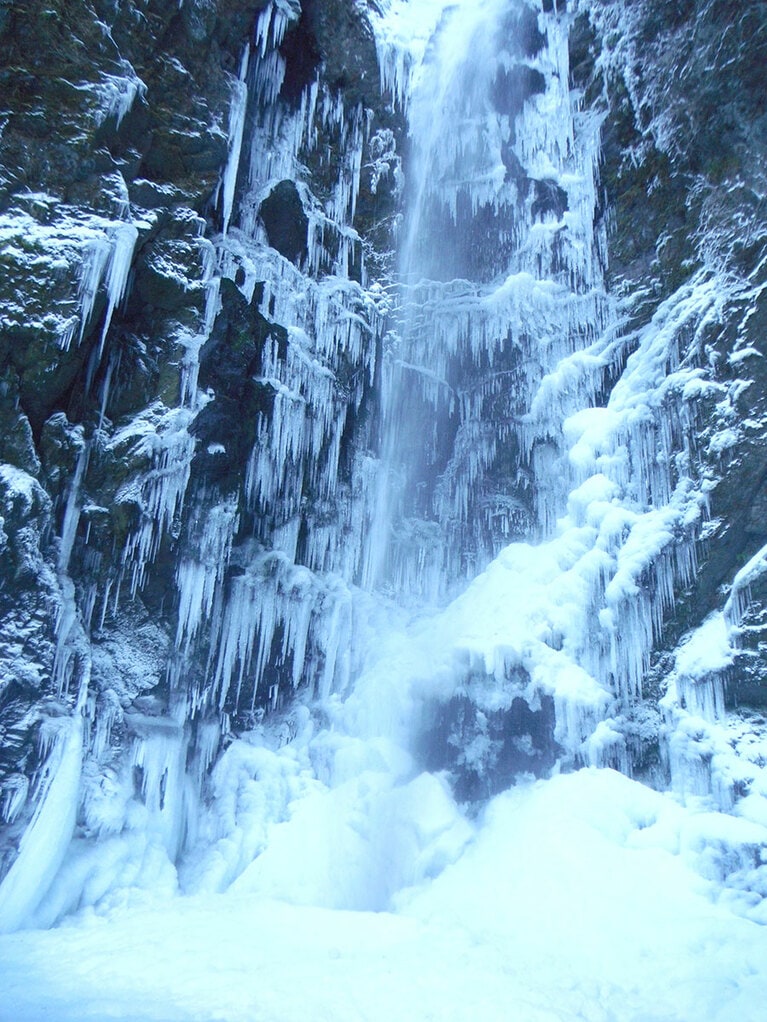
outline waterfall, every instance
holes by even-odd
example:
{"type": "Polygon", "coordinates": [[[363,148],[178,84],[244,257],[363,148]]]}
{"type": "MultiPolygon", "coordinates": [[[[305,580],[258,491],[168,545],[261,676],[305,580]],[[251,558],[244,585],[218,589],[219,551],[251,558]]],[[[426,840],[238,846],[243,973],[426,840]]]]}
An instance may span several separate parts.
{"type": "MultiPolygon", "coordinates": [[[[626,309],[605,287],[606,239],[603,219],[597,216],[601,115],[581,108],[579,92],[570,89],[568,39],[571,13],[510,2],[450,5],[438,17],[424,9],[423,22],[438,25],[427,48],[416,39],[416,55],[399,62],[383,44],[384,81],[407,100],[411,145],[396,306],[384,356],[382,387],[384,442],[376,511],[369,539],[366,579],[413,607],[448,605],[417,635],[397,684],[386,680],[386,666],[364,680],[375,702],[405,700],[414,723],[396,732],[407,742],[425,743],[427,762],[452,768],[468,792],[508,785],[516,771],[546,772],[552,763],[610,765],[631,773],[638,728],[653,733],[641,701],[651,653],[677,595],[695,573],[696,537],[706,515],[705,481],[692,443],[692,407],[675,405],[670,395],[701,376],[693,343],[680,354],[689,334],[703,330],[727,287],[703,274],[675,293],[638,336],[625,327],[626,309]],[[504,729],[518,730],[515,742],[532,741],[536,751],[527,756],[511,751],[504,729]],[[472,761],[456,749],[482,740],[489,749],[472,761]]],[[[393,4],[382,39],[397,38],[396,22],[413,14],[393,4]]],[[[388,727],[358,707],[374,730],[388,727]]]]}
{"type": "MultiPolygon", "coordinates": [[[[730,597],[660,668],[653,660],[681,594],[695,577],[713,481],[700,444],[705,409],[716,399],[718,423],[733,420],[740,390],[715,381],[706,340],[742,292],[725,271],[702,263],[642,321],[634,299],[608,283],[608,239],[599,178],[604,107],[571,86],[569,34],[581,5],[515,0],[381,0],[371,18],[384,100],[347,86],[308,45],[322,6],[275,0],[264,4],[220,91],[230,104],[215,125],[223,162],[203,217],[184,207],[153,254],[160,218],[107,221],[82,234],[75,298],[60,353],[85,343],[103,306],[88,374],[102,380],[96,428],[58,424],[79,454],[60,500],[55,667],[62,725],[41,732],[36,786],[17,774],[0,799],[5,820],[21,821],[29,792],[43,793],[0,894],[0,927],[45,923],[136,890],[275,897],[303,906],[383,912],[398,908],[481,842],[483,808],[497,795],[537,777],[560,792],[558,774],[612,766],[628,777],[600,783],[632,804],[631,821],[662,818],[663,797],[635,794],[631,776],[731,810],[741,784],[718,726],[726,714],[725,684],[748,607],[748,586],[765,571],[761,553],[734,578],[730,597]],[[131,288],[140,240],[160,281],[183,248],[195,303],[171,320],[168,360],[141,410],[109,416],[131,357],[142,364],[135,392],[149,395],[147,345],[128,330],[115,345],[115,327],[131,288]]],[[[736,443],[724,425],[705,437],[712,451],[736,443]]],[[[131,104],[112,110],[119,126],[131,104]]]]}
{"type": "Polygon", "coordinates": [[[412,147],[405,223],[399,261],[398,309],[385,353],[382,386],[384,438],[378,512],[369,540],[367,578],[384,580],[405,596],[438,601],[478,574],[510,540],[549,535],[565,504],[567,469],[563,459],[562,422],[600,386],[594,372],[571,401],[547,402],[539,394],[568,358],[577,359],[605,330],[611,314],[601,278],[604,239],[593,231],[599,123],[580,117],[568,89],[567,24],[562,18],[541,16],[543,34],[529,8],[515,3],[456,4],[445,10],[437,34],[414,79],[408,109],[412,147]],[[560,471],[563,485],[556,487],[547,476],[560,471]]]}

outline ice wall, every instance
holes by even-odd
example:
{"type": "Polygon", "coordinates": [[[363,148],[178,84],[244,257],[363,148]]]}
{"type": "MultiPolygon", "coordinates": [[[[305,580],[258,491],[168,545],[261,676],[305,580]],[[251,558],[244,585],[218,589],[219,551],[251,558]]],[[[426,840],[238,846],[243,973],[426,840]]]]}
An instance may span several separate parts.
{"type": "MultiPolygon", "coordinates": [[[[278,707],[301,684],[321,694],[345,688],[350,670],[350,586],[359,571],[363,527],[368,513],[367,459],[348,449],[363,403],[371,394],[386,305],[381,286],[366,287],[361,242],[354,225],[368,115],[360,105],[348,108],[340,94],[315,77],[291,103],[278,97],[288,70],[280,49],[286,30],[300,18],[298,5],[271,5],[259,17],[253,57],[243,81],[248,82],[248,151],[243,152],[239,213],[217,243],[219,277],[239,289],[239,301],[250,308],[255,358],[249,369],[254,398],[241,476],[233,491],[204,484],[198,488],[179,572],[179,644],[171,670],[174,685],[184,685],[194,713],[210,711],[241,718],[278,707]],[[318,189],[305,167],[318,160],[327,178],[318,189]]],[[[229,438],[220,436],[207,449],[226,458],[229,438]]],[[[234,173],[227,164],[224,185],[234,173]]]]}
{"type": "MultiPolygon", "coordinates": [[[[98,420],[80,429],[77,468],[63,498],[59,570],[66,599],[59,626],[60,691],[64,700],[85,659],[94,674],[76,715],[80,773],[58,783],[59,824],[49,812],[31,826],[0,902],[9,927],[29,920],[56,873],[50,892],[35,918],[45,923],[124,886],[151,884],[152,868],[165,880],[197,838],[204,799],[210,798],[210,769],[225,744],[288,706],[297,690],[319,701],[346,690],[360,656],[353,626],[366,527],[372,509],[377,373],[389,299],[383,283],[367,279],[366,246],[358,230],[361,187],[369,207],[397,189],[386,158],[397,162],[391,128],[371,144],[373,112],[361,97],[349,100],[318,59],[306,65],[301,47],[315,48],[317,26],[295,1],[260,4],[253,32],[226,82],[229,108],[221,132],[225,157],[206,221],[187,208],[175,210],[176,231],[147,268],[162,307],[175,312],[178,289],[195,300],[168,323],[170,363],[160,368],[158,393],[138,412],[123,414],[126,377],[153,372],[151,346],[120,314],[144,243],[174,218],[124,206],[125,221],[96,223],[82,238],[77,313],[61,336],[61,349],[87,344],[100,316],[87,387],[98,392],[98,420]]],[[[4,789],[5,818],[20,821],[34,789],[4,789]]],[[[118,129],[131,110],[127,99],[113,110],[118,129]]]]}
{"type": "MultiPolygon", "coordinates": [[[[6,500],[39,513],[45,545],[54,540],[48,574],[50,627],[51,691],[20,720],[18,741],[29,778],[19,769],[0,775],[5,881],[0,899],[3,927],[29,922],[54,874],[59,876],[37,919],[47,922],[118,887],[174,876],[174,864],[195,838],[211,765],[231,735],[286,707],[297,688],[321,698],[346,688],[354,666],[353,595],[371,503],[376,370],[388,300],[382,284],[369,282],[360,223],[359,198],[376,168],[376,204],[395,186],[383,181],[394,142],[390,128],[369,151],[378,81],[358,68],[359,93],[350,100],[336,69],[324,67],[317,33],[330,30],[293,0],[272,0],[199,17],[194,9],[179,10],[169,37],[152,39],[166,15],[134,11],[142,31],[125,33],[121,8],[109,33],[108,74],[86,68],[98,85],[70,86],[83,106],[78,146],[92,126],[100,169],[107,149],[135,152],[129,168],[116,156],[103,194],[78,182],[64,204],[55,194],[29,194],[0,224],[5,255],[36,277],[50,262],[54,304],[36,324],[58,344],[61,377],[39,403],[49,504],[34,481],[41,459],[3,478],[6,500]],[[115,61],[119,46],[135,60],[142,47],[171,48],[147,88],[127,60],[115,61]],[[175,101],[164,92],[170,79],[180,91],[175,101]]],[[[362,14],[354,9],[352,28],[375,68],[375,48],[362,14]]],[[[27,549],[37,556],[32,534],[21,530],[27,549]]]]}

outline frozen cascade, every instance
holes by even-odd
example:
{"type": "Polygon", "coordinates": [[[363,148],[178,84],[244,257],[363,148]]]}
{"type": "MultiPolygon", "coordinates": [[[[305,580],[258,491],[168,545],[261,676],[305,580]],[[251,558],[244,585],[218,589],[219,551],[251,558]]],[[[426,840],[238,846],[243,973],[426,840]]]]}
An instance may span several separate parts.
{"type": "Polygon", "coordinates": [[[767,790],[760,744],[749,731],[748,720],[733,720],[727,712],[726,697],[729,680],[749,627],[743,623],[751,604],[751,587],[757,585],[767,569],[767,551],[763,546],[734,576],[724,608],[714,612],[688,636],[678,651],[662,704],[669,732],[668,753],[672,787],[681,799],[710,798],[722,811],[731,812],[736,804],[736,792],[739,787],[749,789],[749,794],[737,804],[736,812],[750,820],[762,822],[761,801],[767,790]]]}
{"type": "Polygon", "coordinates": [[[40,749],[45,765],[38,783],[41,789],[36,813],[21,841],[18,856],[0,885],[0,933],[14,930],[25,923],[38,906],[65,857],[75,825],[82,760],[83,728],[83,706],[88,683],[87,677],[81,686],[74,713],[70,718],[50,719],[41,733],[41,741],[48,746],[40,749]]]}
{"type": "Polygon", "coordinates": [[[61,573],[66,574],[68,567],[76,534],[81,510],[80,503],[82,499],[80,489],[87,465],[89,454],[89,447],[80,436],[81,447],[66,503],[58,562],[58,568],[61,573]]]}
{"type": "Polygon", "coordinates": [[[134,715],[130,721],[136,735],[133,746],[131,761],[140,778],[139,789],[148,817],[147,831],[161,842],[171,862],[177,858],[182,845],[186,815],[191,807],[186,803],[185,794],[189,783],[186,776],[187,743],[182,728],[169,721],[134,715]]]}
{"type": "MultiPolygon", "coordinates": [[[[369,244],[358,233],[366,155],[374,163],[368,188],[402,173],[391,128],[369,137],[373,114],[324,81],[321,68],[292,95],[287,37],[302,16],[299,2],[275,0],[262,7],[230,90],[227,155],[218,185],[219,236],[198,238],[200,304],[176,334],[179,391],[113,427],[106,414],[113,362],[106,369],[99,428],[81,452],[63,509],[59,563],[63,596],[57,667],[62,697],[83,682],[76,644],[92,616],[108,662],[109,625],[132,628],[131,599],[151,587],[169,562],[174,584],[150,595],[172,634],[154,693],[92,690],[46,751],[63,807],[55,820],[49,796],[30,826],[19,854],[43,887],[33,898],[10,871],[0,892],[0,917],[8,928],[103,902],[132,886],[195,892],[226,889],[334,908],[383,909],[402,903],[461,856],[475,832],[459,803],[478,803],[517,779],[585,765],[634,770],[628,718],[641,712],[651,658],[679,594],[694,576],[712,479],[700,451],[701,418],[714,402],[724,423],[747,381],[711,382],[704,345],[736,289],[730,277],[704,264],[641,325],[605,285],[606,241],[598,207],[601,120],[570,87],[568,36],[574,12],[525,0],[382,0],[373,16],[383,89],[410,131],[396,281],[368,279],[369,244]],[[101,514],[82,491],[92,455],[131,467],[113,500],[124,526],[119,569],[95,577],[81,616],[69,567],[101,514]],[[240,386],[242,423],[227,431],[227,372],[240,386]],[[67,849],[78,811],[84,833],[67,849]],[[269,213],[289,209],[289,231],[269,213]],[[522,15],[535,31],[516,33],[522,15]]],[[[751,584],[765,569],[762,552],[733,581],[729,602],[682,642],[667,678],[661,753],[679,800],[704,797],[729,810],[743,781],[727,751],[725,692],[751,584]]],[[[140,226],[101,220],[83,232],[78,321],[61,344],[84,335],[101,294],[107,305],[98,356],[128,284],[140,226]]],[[[19,785],[2,789],[2,813],[15,818],[26,794],[19,785]]],[[[721,430],[710,442],[725,451],[732,439],[721,430]]]]}
{"type": "Polygon", "coordinates": [[[382,400],[387,421],[379,516],[371,534],[366,575],[369,585],[378,577],[413,578],[408,563],[425,565],[422,588],[434,598],[477,573],[507,542],[537,527],[550,532],[567,496],[564,484],[553,495],[530,477],[540,459],[562,460],[562,424],[568,413],[594,398],[604,357],[602,336],[612,314],[601,281],[603,238],[592,236],[599,121],[578,115],[568,90],[567,19],[545,18],[546,40],[534,58],[516,48],[515,35],[500,36],[504,19],[515,7],[499,3],[458,6],[446,13],[431,56],[415,75],[408,110],[415,152],[409,192],[409,212],[400,264],[402,279],[396,337],[385,358],[382,400]],[[534,73],[537,92],[504,100],[501,86],[510,76],[534,73]],[[580,386],[555,393],[552,378],[569,358],[580,386]],[[550,211],[533,197],[539,189],[558,194],[563,210],[550,211]],[[418,435],[430,437],[427,450],[412,449],[418,435]],[[471,250],[482,236],[484,265],[471,250]],[[497,235],[481,236],[488,219],[497,235]],[[509,169],[518,165],[521,181],[509,169]]]}
{"type": "MultiPolygon", "coordinates": [[[[720,320],[722,305],[733,297],[732,281],[705,268],[662,305],[641,334],[630,334],[620,321],[625,312],[604,287],[605,237],[595,223],[599,151],[599,117],[579,111],[577,94],[568,92],[568,16],[538,14],[539,41],[533,54],[515,52],[513,35],[498,35],[514,4],[458,4],[445,13],[437,34],[416,72],[410,56],[391,61],[383,77],[397,99],[410,74],[409,121],[414,150],[395,334],[384,357],[383,400],[386,435],[376,517],[368,540],[366,582],[392,587],[407,599],[440,601],[463,580],[476,579],[435,621],[434,676],[454,677],[439,699],[467,690],[465,676],[488,675],[507,692],[537,707],[542,696],[552,697],[556,712],[555,737],[568,761],[631,768],[620,721],[640,701],[651,654],[679,590],[690,583],[696,568],[696,540],[707,513],[707,487],[695,441],[700,395],[717,392],[699,361],[700,337],[720,320]],[[500,84],[516,71],[528,87],[509,112],[499,100],[500,84]],[[627,353],[633,351],[605,406],[598,401],[606,371],[618,373],[627,353]],[[468,247],[466,236],[485,246],[468,247]]],[[[382,39],[387,47],[409,15],[393,3],[382,39]]],[[[418,667],[412,681],[416,690],[431,691],[418,667]]]]}
{"type": "Polygon", "coordinates": [[[220,301],[219,297],[221,278],[218,268],[218,254],[216,248],[209,239],[200,236],[198,240],[201,269],[201,284],[204,294],[204,305],[201,319],[196,330],[185,329],[176,337],[184,353],[182,363],[180,398],[181,405],[195,412],[199,411],[210,398],[199,390],[200,351],[205,343],[210,337],[219,309],[220,301]]]}

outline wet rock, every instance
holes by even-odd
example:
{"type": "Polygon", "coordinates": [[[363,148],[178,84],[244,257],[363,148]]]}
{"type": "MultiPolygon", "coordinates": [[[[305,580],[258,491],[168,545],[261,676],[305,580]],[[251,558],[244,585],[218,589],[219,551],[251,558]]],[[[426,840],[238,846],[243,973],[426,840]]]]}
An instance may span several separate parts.
{"type": "Polygon", "coordinates": [[[541,72],[524,64],[520,64],[507,70],[503,70],[496,78],[493,89],[493,101],[498,111],[509,116],[512,120],[521,109],[525,102],[535,95],[542,94],[545,90],[545,78],[541,72]]]}
{"type": "Polygon", "coordinates": [[[315,33],[317,19],[307,12],[308,8],[304,6],[299,22],[287,33],[280,51],[286,62],[285,76],[280,93],[281,98],[294,105],[300,101],[304,89],[313,82],[318,72],[322,59],[321,45],[315,33]]]}
{"type": "Polygon", "coordinates": [[[562,752],[554,738],[555,717],[553,699],[543,695],[533,707],[520,695],[510,696],[502,707],[489,706],[481,696],[486,682],[476,679],[468,683],[467,689],[446,701],[427,706],[420,748],[425,768],[433,771],[448,770],[457,800],[469,802],[483,801],[514,784],[520,777],[547,777],[562,752]]]}
{"type": "Polygon", "coordinates": [[[535,180],[534,185],[534,196],[531,209],[532,217],[544,219],[548,215],[560,220],[568,208],[568,197],[566,192],[553,181],[547,180],[535,180]]]}
{"type": "Polygon", "coordinates": [[[315,40],[324,65],[324,75],[331,87],[342,94],[345,105],[353,107],[359,104],[375,107],[380,103],[380,82],[375,41],[369,23],[358,6],[338,0],[303,0],[302,8],[308,29],[315,40]]]}
{"type": "Polygon", "coordinates": [[[582,12],[574,18],[568,37],[568,42],[571,85],[575,88],[586,89],[595,74],[595,64],[599,51],[599,41],[595,30],[586,12],[582,12]]]}
{"type": "Polygon", "coordinates": [[[294,182],[290,180],[285,180],[276,185],[261,205],[259,214],[264,225],[270,245],[292,262],[301,263],[306,257],[308,252],[307,243],[308,221],[299,192],[294,182]]]}

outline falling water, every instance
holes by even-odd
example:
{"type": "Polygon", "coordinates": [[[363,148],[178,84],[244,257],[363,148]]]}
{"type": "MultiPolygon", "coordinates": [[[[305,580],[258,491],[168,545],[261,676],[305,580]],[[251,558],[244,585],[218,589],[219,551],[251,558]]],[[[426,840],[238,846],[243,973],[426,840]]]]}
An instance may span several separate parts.
{"type": "Polygon", "coordinates": [[[490,0],[484,3],[462,3],[446,9],[422,66],[416,71],[408,112],[412,151],[408,172],[407,213],[399,259],[399,305],[384,360],[382,388],[384,435],[377,515],[369,539],[366,579],[369,585],[383,584],[415,600],[439,601],[473,577],[511,540],[545,534],[564,507],[565,488],[556,489],[536,465],[561,459],[561,422],[568,408],[546,406],[547,422],[536,422],[535,391],[563,358],[593,342],[604,322],[606,302],[601,281],[601,240],[593,231],[597,142],[595,126],[584,123],[576,138],[573,101],[568,90],[567,26],[555,14],[538,16],[515,0],[490,0]]]}

